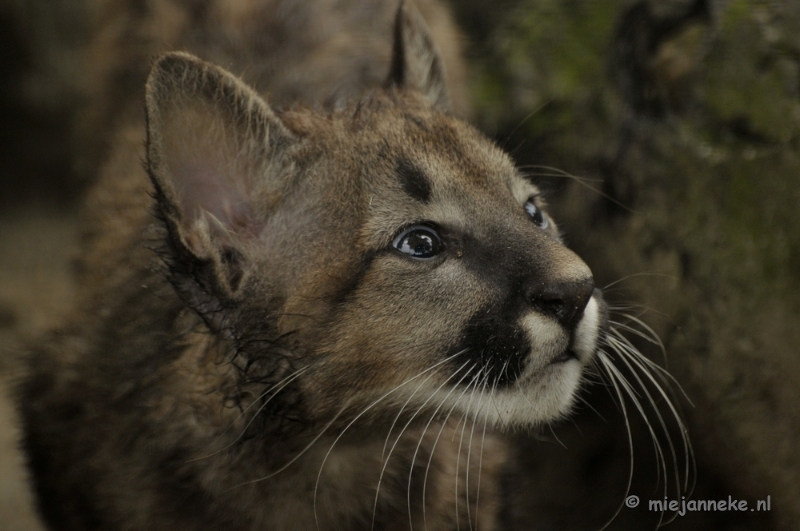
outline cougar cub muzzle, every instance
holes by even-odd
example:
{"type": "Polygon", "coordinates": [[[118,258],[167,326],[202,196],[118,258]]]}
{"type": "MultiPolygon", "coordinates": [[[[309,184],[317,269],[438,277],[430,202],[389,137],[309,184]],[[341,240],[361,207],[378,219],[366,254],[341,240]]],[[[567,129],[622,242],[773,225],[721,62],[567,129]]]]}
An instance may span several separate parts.
{"type": "MultiPolygon", "coordinates": [[[[505,223],[505,233],[494,238],[480,237],[464,246],[464,267],[481,278],[491,291],[490,299],[474,312],[463,328],[460,338],[450,349],[453,367],[468,363],[475,378],[484,377],[493,390],[517,386],[521,378],[528,379],[553,364],[571,361],[584,362],[594,353],[589,349],[579,347],[578,336],[586,336],[586,327],[579,329],[594,291],[594,282],[589,268],[553,235],[527,225],[528,220],[513,219],[505,223]]],[[[599,321],[593,314],[589,319],[595,322],[590,328],[597,328],[599,321]]],[[[596,313],[597,304],[593,304],[590,313],[596,313]]]]}

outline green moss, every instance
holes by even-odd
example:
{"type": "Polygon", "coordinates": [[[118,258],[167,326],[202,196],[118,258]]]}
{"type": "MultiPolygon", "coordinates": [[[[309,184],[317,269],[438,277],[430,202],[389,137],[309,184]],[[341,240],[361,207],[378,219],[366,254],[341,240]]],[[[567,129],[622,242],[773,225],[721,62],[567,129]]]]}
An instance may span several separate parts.
{"type": "Polygon", "coordinates": [[[575,125],[577,104],[589,97],[603,83],[607,70],[607,56],[617,22],[620,1],[578,1],[532,0],[520,2],[515,10],[506,13],[491,37],[491,53],[480,66],[476,93],[483,122],[512,122],[546,104],[548,112],[538,118],[537,128],[542,128],[542,120],[553,120],[543,126],[560,129],[575,125]]]}
{"type": "Polygon", "coordinates": [[[542,13],[530,13],[528,17],[522,19],[522,29],[527,31],[526,43],[529,50],[536,52],[540,61],[545,64],[552,75],[550,86],[550,97],[569,98],[596,85],[597,80],[605,76],[608,54],[613,38],[619,11],[618,2],[608,1],[606,2],[581,2],[578,8],[572,8],[566,2],[556,2],[545,18],[542,13]]]}
{"type": "Polygon", "coordinates": [[[753,57],[751,63],[743,63],[740,59],[736,64],[724,63],[717,63],[718,67],[710,71],[708,76],[707,99],[709,106],[721,121],[729,121],[746,120],[746,125],[755,134],[771,141],[786,142],[797,134],[797,118],[800,106],[786,94],[787,82],[781,72],[773,67],[760,72],[753,66],[757,61],[753,57]]]}
{"type": "MultiPolygon", "coordinates": [[[[800,273],[797,266],[800,253],[800,226],[796,221],[800,195],[800,159],[791,153],[787,156],[786,151],[759,145],[733,138],[714,140],[716,131],[704,129],[695,122],[688,125],[690,132],[682,141],[684,148],[666,143],[657,158],[665,160],[672,178],[665,184],[671,209],[666,212],[656,204],[648,204],[649,224],[659,224],[664,232],[674,229],[676,246],[686,249],[695,259],[697,284],[715,293],[722,288],[758,298],[773,296],[800,301],[800,273]]],[[[656,177],[651,168],[648,172],[650,181],[656,177]]],[[[667,130],[657,134],[669,135],[667,130]]]]}
{"type": "Polygon", "coordinates": [[[759,11],[753,7],[759,3],[740,0],[734,2],[725,10],[719,30],[709,55],[705,60],[706,70],[704,92],[704,101],[720,121],[737,121],[753,133],[769,141],[786,142],[797,135],[800,115],[800,103],[797,99],[797,61],[789,57],[784,49],[783,38],[800,31],[800,21],[786,17],[774,21],[765,10],[763,16],[755,16],[759,11]]]}
{"type": "Polygon", "coordinates": [[[758,3],[751,0],[733,0],[728,3],[722,11],[720,18],[723,27],[730,27],[750,19],[752,15],[754,4],[758,3]]]}

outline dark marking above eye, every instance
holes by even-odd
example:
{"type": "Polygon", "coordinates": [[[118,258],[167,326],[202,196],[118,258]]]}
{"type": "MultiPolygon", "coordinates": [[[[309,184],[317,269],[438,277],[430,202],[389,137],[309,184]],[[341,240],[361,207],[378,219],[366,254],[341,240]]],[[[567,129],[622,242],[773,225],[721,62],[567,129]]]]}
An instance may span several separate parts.
{"type": "Polygon", "coordinates": [[[431,192],[431,185],[429,179],[420,169],[404,158],[398,158],[396,171],[404,191],[412,198],[421,202],[426,203],[430,200],[431,192]]]}

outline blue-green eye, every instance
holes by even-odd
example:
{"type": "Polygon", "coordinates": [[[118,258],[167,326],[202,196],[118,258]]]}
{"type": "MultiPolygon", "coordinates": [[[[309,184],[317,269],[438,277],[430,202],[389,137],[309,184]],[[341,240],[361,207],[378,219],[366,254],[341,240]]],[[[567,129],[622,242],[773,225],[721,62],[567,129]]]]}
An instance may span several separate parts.
{"type": "Polygon", "coordinates": [[[530,198],[524,205],[525,210],[536,225],[543,229],[547,228],[549,224],[548,218],[541,209],[537,207],[533,198],[530,198]]]}
{"type": "Polygon", "coordinates": [[[429,259],[434,257],[440,253],[443,249],[444,245],[436,231],[426,226],[413,226],[400,233],[395,239],[393,243],[393,247],[402,253],[416,259],[429,259]]]}

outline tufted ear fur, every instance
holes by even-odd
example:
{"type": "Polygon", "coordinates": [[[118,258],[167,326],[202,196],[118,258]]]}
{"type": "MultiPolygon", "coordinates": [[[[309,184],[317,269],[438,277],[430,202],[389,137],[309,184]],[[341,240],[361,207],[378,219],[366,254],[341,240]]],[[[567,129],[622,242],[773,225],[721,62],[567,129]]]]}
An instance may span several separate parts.
{"type": "Polygon", "coordinates": [[[147,132],[147,168],[155,189],[156,213],[166,226],[165,258],[169,266],[171,280],[186,304],[197,310],[212,327],[219,328],[218,316],[228,301],[234,299],[248,274],[248,253],[264,226],[270,197],[275,196],[287,148],[295,139],[262,98],[231,74],[188,54],[170,53],[159,58],[152,68],[146,88],[147,132]]]}
{"type": "Polygon", "coordinates": [[[444,112],[451,112],[451,102],[446,83],[446,78],[443,61],[423,19],[417,10],[409,0],[401,0],[395,20],[393,52],[387,86],[420,91],[435,107],[444,112]]]}

